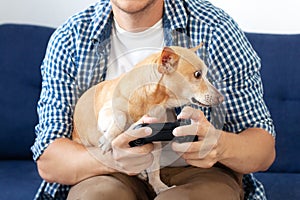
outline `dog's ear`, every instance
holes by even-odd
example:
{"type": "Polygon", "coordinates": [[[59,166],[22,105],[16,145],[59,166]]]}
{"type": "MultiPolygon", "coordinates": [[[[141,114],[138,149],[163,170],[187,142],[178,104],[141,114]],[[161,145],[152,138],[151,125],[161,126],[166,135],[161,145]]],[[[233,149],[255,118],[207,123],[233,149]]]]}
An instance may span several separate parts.
{"type": "Polygon", "coordinates": [[[203,46],[203,42],[202,42],[197,46],[189,49],[192,51],[195,52],[203,46]]]}
{"type": "Polygon", "coordinates": [[[168,47],[164,47],[164,48],[161,54],[160,61],[158,68],[158,71],[163,74],[169,74],[175,71],[177,67],[177,66],[180,56],[175,53],[172,49],[168,47]]]}

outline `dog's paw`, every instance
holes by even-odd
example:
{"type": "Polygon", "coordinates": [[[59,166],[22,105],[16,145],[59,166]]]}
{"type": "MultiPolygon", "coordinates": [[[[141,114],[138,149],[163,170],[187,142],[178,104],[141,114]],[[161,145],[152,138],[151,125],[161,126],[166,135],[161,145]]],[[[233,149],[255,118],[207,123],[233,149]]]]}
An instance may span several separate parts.
{"type": "Polygon", "coordinates": [[[146,170],[142,171],[139,175],[138,173],[138,178],[144,181],[148,181],[148,175],[146,170]]]}
{"type": "Polygon", "coordinates": [[[101,136],[99,139],[99,145],[98,145],[101,150],[105,153],[111,150],[112,150],[111,142],[107,140],[108,139],[104,136],[101,136]]]}
{"type": "Polygon", "coordinates": [[[170,189],[176,187],[175,185],[171,186],[170,187],[164,184],[162,184],[158,186],[153,186],[153,188],[156,194],[158,195],[158,194],[170,189]]]}

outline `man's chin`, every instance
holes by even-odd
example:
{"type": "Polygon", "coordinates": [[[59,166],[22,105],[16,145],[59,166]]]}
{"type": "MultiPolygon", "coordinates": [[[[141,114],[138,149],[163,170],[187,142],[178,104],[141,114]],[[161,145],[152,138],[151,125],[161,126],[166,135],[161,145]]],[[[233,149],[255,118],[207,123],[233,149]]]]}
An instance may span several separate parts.
{"type": "Polygon", "coordinates": [[[132,15],[140,13],[144,11],[153,5],[156,0],[120,0],[122,1],[115,0],[111,0],[112,4],[117,8],[125,13],[132,15]]]}

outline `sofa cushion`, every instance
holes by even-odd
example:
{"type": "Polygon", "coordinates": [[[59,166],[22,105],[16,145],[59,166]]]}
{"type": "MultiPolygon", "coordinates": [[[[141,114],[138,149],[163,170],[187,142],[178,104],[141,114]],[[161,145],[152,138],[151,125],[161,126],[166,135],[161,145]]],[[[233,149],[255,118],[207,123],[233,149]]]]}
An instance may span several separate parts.
{"type": "Polygon", "coordinates": [[[273,173],[269,172],[271,173],[256,173],[255,176],[258,179],[262,182],[264,186],[266,191],[267,199],[274,200],[293,200],[300,199],[300,174],[298,173],[273,173]]]}
{"type": "Polygon", "coordinates": [[[300,74],[299,62],[300,64],[300,34],[292,35],[280,35],[247,33],[248,38],[260,57],[262,62],[262,76],[265,94],[265,99],[270,111],[275,124],[275,128],[277,133],[276,142],[277,155],[275,162],[272,166],[269,171],[274,172],[300,172],[300,159],[298,159],[300,142],[299,135],[300,103],[300,79],[297,74],[300,74]]]}
{"type": "Polygon", "coordinates": [[[0,161],[0,189],[1,187],[0,198],[2,200],[18,200],[33,199],[41,183],[41,179],[37,173],[36,164],[32,161],[26,160],[28,161],[15,161],[12,160],[8,161],[0,161]]]}
{"type": "Polygon", "coordinates": [[[50,28],[27,25],[5,24],[7,25],[0,25],[0,92],[1,96],[0,101],[0,139],[1,143],[0,148],[0,159],[31,159],[30,147],[33,143],[35,135],[34,132],[34,127],[37,123],[36,104],[39,96],[41,84],[40,67],[45,51],[48,40],[54,29],[50,28]]]}

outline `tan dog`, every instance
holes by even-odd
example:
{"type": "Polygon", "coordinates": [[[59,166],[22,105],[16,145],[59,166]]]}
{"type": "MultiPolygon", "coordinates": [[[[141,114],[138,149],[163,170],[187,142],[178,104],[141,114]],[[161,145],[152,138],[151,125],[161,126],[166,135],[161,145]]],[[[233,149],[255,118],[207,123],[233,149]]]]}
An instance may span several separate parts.
{"type": "MultiPolygon", "coordinates": [[[[86,146],[95,146],[100,147],[105,152],[111,149],[111,141],[146,114],[166,121],[166,109],[182,106],[189,103],[195,103],[202,106],[211,106],[219,104],[223,101],[223,97],[209,82],[206,78],[207,68],[203,61],[193,52],[202,46],[200,45],[193,49],[188,49],[176,46],[166,47],[159,53],[154,54],[150,56],[136,66],[129,72],[124,74],[116,79],[102,82],[92,87],[83,94],[76,106],[74,116],[74,125],[73,140],[74,140],[86,146]]],[[[148,171],[149,182],[153,187],[156,194],[169,188],[160,180],[159,173],[159,152],[154,158],[153,164],[148,171]],[[152,169],[156,169],[154,172],[150,173],[152,169]]],[[[155,145],[155,149],[162,147],[159,145],[155,145]]]]}

